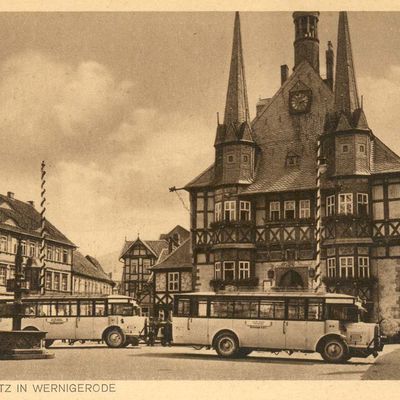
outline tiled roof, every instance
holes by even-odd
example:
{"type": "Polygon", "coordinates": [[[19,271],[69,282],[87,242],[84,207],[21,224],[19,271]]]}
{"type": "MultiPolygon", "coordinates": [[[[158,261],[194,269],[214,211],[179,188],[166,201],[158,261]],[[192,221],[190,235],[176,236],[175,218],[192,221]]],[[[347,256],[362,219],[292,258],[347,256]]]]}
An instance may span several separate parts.
{"type": "Polygon", "coordinates": [[[214,164],[213,164],[195,178],[185,186],[185,189],[200,187],[204,187],[208,186],[212,184],[214,179],[214,164]]]}
{"type": "Polygon", "coordinates": [[[316,185],[316,155],[318,135],[323,131],[325,114],[333,108],[333,93],[314,70],[307,62],[302,62],[254,120],[252,124],[257,143],[261,152],[259,161],[256,167],[256,175],[253,183],[249,185],[243,193],[272,192],[315,189],[316,185]],[[313,98],[310,112],[305,116],[290,115],[287,101],[289,92],[298,86],[300,82],[313,90],[313,98]],[[291,154],[299,155],[298,165],[291,166],[287,165],[287,156],[291,154]]]}
{"type": "Polygon", "coordinates": [[[161,262],[157,264],[151,268],[152,270],[169,269],[185,269],[192,268],[193,264],[192,265],[191,248],[191,239],[189,238],[181,244],[182,245],[177,248],[171,253],[161,262]]]}
{"type": "Polygon", "coordinates": [[[143,240],[139,238],[133,241],[125,241],[121,254],[119,258],[122,258],[133,244],[139,241],[140,242],[150,250],[158,258],[161,252],[164,248],[168,248],[168,242],[165,240],[143,240]]]}
{"type": "Polygon", "coordinates": [[[73,274],[81,275],[89,278],[98,280],[109,283],[114,284],[113,280],[106,274],[100,265],[97,260],[90,256],[83,257],[83,254],[78,251],[74,251],[73,260],[72,270],[73,274]]]}
{"type": "Polygon", "coordinates": [[[372,172],[373,174],[389,172],[400,172],[400,157],[385,145],[382,141],[375,137],[373,141],[373,149],[372,172]]]}
{"type": "MultiPolygon", "coordinates": [[[[40,238],[41,217],[39,212],[31,204],[0,194],[0,203],[6,203],[10,208],[6,208],[0,207],[0,227],[4,229],[18,233],[25,234],[40,238]],[[11,219],[16,222],[16,227],[3,223],[9,219],[11,219]]],[[[46,219],[46,225],[47,239],[72,246],[76,246],[72,242],[53,225],[48,221],[46,219]]]]}

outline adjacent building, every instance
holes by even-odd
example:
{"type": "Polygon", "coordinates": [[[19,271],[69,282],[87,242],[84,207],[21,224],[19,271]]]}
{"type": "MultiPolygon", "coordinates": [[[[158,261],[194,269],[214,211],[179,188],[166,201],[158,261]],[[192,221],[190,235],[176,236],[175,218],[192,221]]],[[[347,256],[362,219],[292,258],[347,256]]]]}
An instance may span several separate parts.
{"type": "Polygon", "coordinates": [[[294,66],[291,74],[287,65],[280,66],[281,76],[280,87],[274,95],[258,102],[255,116],[251,121],[248,105],[239,14],[235,16],[233,44],[224,118],[217,126],[214,146],[215,162],[184,188],[190,193],[192,245],[196,289],[201,291],[233,285],[245,290],[296,289],[352,293],[366,299],[370,319],[400,319],[400,157],[387,147],[375,132],[370,129],[357,89],[348,18],[345,12],[339,13],[336,67],[334,72],[334,49],[329,41],[326,50],[326,78],[320,75],[318,27],[320,16],[319,12],[294,12],[293,16],[294,34],[294,66]]]}
{"type": "Polygon", "coordinates": [[[150,268],[153,272],[153,283],[154,315],[164,319],[168,317],[172,311],[173,298],[174,294],[193,291],[193,268],[191,250],[191,239],[187,238],[182,244],[165,257],[163,261],[150,268]]]}
{"type": "Polygon", "coordinates": [[[73,269],[73,294],[83,294],[87,295],[100,294],[112,294],[115,283],[108,274],[106,274],[100,264],[96,259],[89,255],[85,256],[77,250],[74,254],[72,271],[73,269]]]}
{"type": "MultiPolygon", "coordinates": [[[[39,276],[40,268],[39,257],[41,238],[40,232],[41,224],[41,215],[35,208],[33,202],[24,202],[15,198],[11,191],[6,195],[0,194],[0,293],[6,292],[6,280],[14,278],[15,268],[15,256],[19,239],[21,243],[23,256],[32,258],[32,268],[25,268],[25,276],[31,293],[37,293],[39,289],[39,276]]],[[[46,266],[45,283],[45,293],[51,293],[55,292],[72,293],[72,266],[73,254],[76,246],[50,222],[46,221],[45,227],[47,233],[45,255],[46,266]]]]}
{"type": "Polygon", "coordinates": [[[144,240],[138,237],[135,241],[125,241],[120,257],[120,261],[124,263],[121,283],[122,293],[135,298],[141,306],[143,315],[153,315],[154,294],[151,282],[151,267],[160,262],[186,239],[189,237],[189,231],[178,225],[168,233],[160,235],[159,240],[144,240]]]}
{"type": "MultiPolygon", "coordinates": [[[[41,215],[35,208],[33,202],[24,202],[16,199],[10,191],[7,195],[0,195],[0,293],[6,293],[6,284],[8,279],[13,279],[15,272],[15,257],[19,240],[21,244],[24,263],[24,274],[30,294],[40,293],[40,269],[41,265],[39,260],[41,240],[41,215]]],[[[46,265],[45,274],[44,290],[46,294],[58,293],[111,294],[114,284],[110,277],[106,274],[96,259],[90,256],[85,257],[77,250],[75,245],[62,233],[46,219],[45,261],[46,265]]]]}

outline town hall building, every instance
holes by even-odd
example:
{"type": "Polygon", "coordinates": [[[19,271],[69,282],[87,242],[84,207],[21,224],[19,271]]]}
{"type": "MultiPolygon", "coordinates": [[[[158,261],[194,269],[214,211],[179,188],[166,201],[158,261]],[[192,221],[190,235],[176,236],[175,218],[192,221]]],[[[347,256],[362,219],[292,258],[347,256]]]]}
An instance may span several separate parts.
{"type": "Polygon", "coordinates": [[[337,55],[329,41],[325,53],[326,77],[320,76],[320,54],[318,34],[319,12],[294,12],[293,17],[295,37],[294,46],[294,67],[291,74],[287,65],[281,66],[281,86],[275,94],[258,102],[255,117],[251,120],[248,105],[239,13],[235,15],[233,44],[224,118],[217,126],[214,146],[215,162],[184,187],[190,194],[193,262],[195,266],[195,289],[202,291],[216,290],[232,286],[242,290],[323,290],[357,295],[365,300],[370,320],[387,319],[400,321],[400,158],[381,141],[379,133],[371,130],[358,95],[347,13],[339,12],[337,55]]]}

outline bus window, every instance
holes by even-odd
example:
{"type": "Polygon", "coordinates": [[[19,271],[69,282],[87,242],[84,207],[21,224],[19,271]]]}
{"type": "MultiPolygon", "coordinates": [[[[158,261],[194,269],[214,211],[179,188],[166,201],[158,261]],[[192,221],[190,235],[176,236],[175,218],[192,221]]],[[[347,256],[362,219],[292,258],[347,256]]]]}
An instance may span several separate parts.
{"type": "Polygon", "coordinates": [[[36,316],[36,303],[23,303],[22,308],[23,306],[23,315],[26,316],[31,317],[36,316]]]}
{"type": "Polygon", "coordinates": [[[95,315],[98,316],[104,316],[105,314],[105,302],[103,301],[95,301],[95,315]]]}
{"type": "Polygon", "coordinates": [[[285,304],[283,300],[268,300],[264,301],[264,300],[260,302],[260,319],[284,319],[285,315],[285,304]]]}
{"type": "Polygon", "coordinates": [[[70,315],[73,316],[77,316],[78,314],[78,310],[77,303],[78,302],[75,301],[71,302],[70,307],[70,315]]]}
{"type": "Polygon", "coordinates": [[[51,316],[51,309],[50,304],[37,303],[37,315],[40,316],[51,316]]]}
{"type": "Polygon", "coordinates": [[[235,306],[234,317],[243,319],[248,318],[258,318],[258,302],[251,301],[247,300],[243,300],[241,301],[237,301],[235,302],[235,306]]]}
{"type": "Polygon", "coordinates": [[[178,302],[177,316],[180,317],[186,317],[190,316],[190,300],[188,299],[179,299],[178,302]]]}
{"type": "Polygon", "coordinates": [[[109,302],[109,315],[131,316],[134,316],[133,305],[129,303],[122,303],[110,304],[109,302]]]}
{"type": "Polygon", "coordinates": [[[211,301],[210,304],[210,317],[225,318],[232,318],[233,316],[234,302],[232,301],[211,301]]]}
{"type": "Polygon", "coordinates": [[[194,309],[192,315],[194,317],[207,317],[207,300],[195,300],[194,303],[194,309]]]}
{"type": "Polygon", "coordinates": [[[314,300],[310,299],[308,303],[308,320],[317,320],[319,321],[324,319],[323,316],[323,302],[318,300],[314,300]]]}
{"type": "Polygon", "coordinates": [[[304,320],[305,318],[305,299],[288,299],[288,319],[291,320],[304,320]]]}
{"type": "Polygon", "coordinates": [[[335,305],[333,304],[328,306],[328,319],[330,319],[342,321],[355,322],[359,322],[359,312],[357,307],[355,306],[344,305],[340,304],[341,305],[337,304],[335,305]]]}
{"type": "Polygon", "coordinates": [[[58,302],[57,305],[57,316],[61,316],[61,317],[70,315],[70,304],[66,302],[58,302]]]}
{"type": "Polygon", "coordinates": [[[80,304],[80,316],[92,316],[93,314],[93,302],[91,301],[81,301],[80,304]]]}

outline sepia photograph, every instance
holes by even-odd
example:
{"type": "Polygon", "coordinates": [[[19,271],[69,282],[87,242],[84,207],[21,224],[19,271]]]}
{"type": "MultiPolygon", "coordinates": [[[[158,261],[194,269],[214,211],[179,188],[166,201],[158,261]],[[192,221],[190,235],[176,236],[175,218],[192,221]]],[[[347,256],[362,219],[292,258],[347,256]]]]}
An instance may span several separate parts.
{"type": "Polygon", "coordinates": [[[383,381],[400,379],[400,142],[398,138],[400,99],[400,11],[309,11],[304,7],[287,11],[136,11],[0,11],[0,307],[0,393],[115,393],[117,381],[282,381],[383,381]]]}

